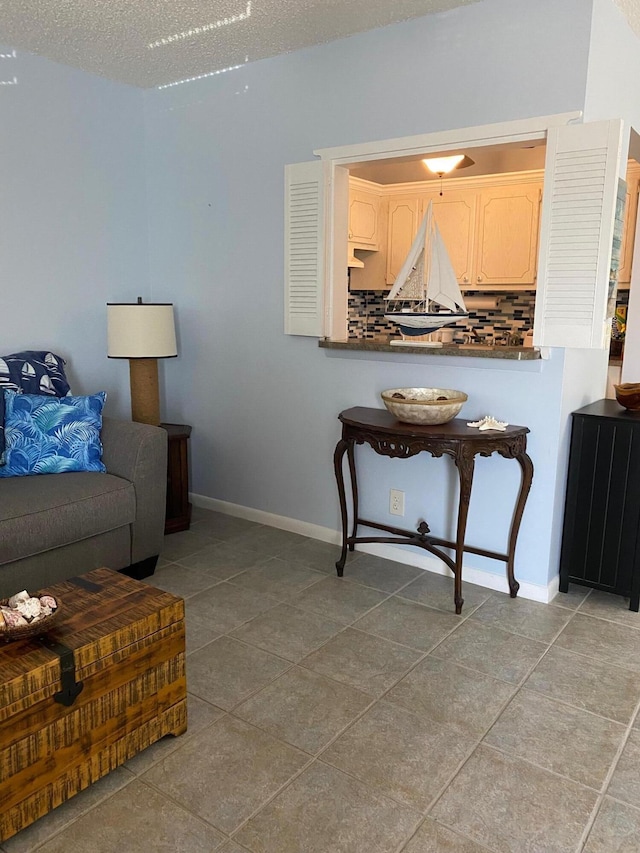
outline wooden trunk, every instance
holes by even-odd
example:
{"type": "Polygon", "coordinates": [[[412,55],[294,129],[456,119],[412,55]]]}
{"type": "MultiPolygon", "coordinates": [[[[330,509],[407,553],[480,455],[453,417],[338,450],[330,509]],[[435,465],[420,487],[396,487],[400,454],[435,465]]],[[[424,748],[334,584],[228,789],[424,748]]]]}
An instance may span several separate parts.
{"type": "Polygon", "coordinates": [[[107,569],[99,569],[51,587],[45,591],[60,599],[64,608],[61,620],[45,637],[0,645],[0,844],[166,734],[178,735],[186,731],[186,696],[184,602],[177,597],[107,569]],[[73,672],[61,678],[61,665],[68,666],[72,657],[64,648],[72,651],[76,682],[84,684],[76,698],[73,687],[65,694],[68,679],[73,684],[73,672]]]}

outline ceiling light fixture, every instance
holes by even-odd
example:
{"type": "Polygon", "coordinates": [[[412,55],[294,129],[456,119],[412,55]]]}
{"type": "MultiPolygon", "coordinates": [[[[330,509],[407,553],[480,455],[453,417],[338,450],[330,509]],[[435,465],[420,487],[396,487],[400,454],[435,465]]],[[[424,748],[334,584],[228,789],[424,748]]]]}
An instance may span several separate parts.
{"type": "Polygon", "coordinates": [[[163,90],[185,84],[237,70],[245,66],[248,61],[248,56],[244,63],[227,67],[192,77],[157,86],[156,90],[163,90]]]}
{"type": "Polygon", "coordinates": [[[465,168],[474,164],[474,160],[463,154],[458,154],[441,157],[431,158],[427,158],[422,161],[432,173],[436,174],[441,180],[441,184],[440,195],[443,196],[442,187],[442,177],[455,169],[465,168]]]}

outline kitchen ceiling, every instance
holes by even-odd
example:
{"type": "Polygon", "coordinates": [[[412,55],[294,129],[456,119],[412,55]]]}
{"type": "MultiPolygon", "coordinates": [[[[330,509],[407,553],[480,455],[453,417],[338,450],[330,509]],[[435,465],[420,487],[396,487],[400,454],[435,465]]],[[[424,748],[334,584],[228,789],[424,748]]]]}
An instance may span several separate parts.
{"type": "MultiPolygon", "coordinates": [[[[214,73],[250,62],[337,39],[397,22],[474,3],[480,0],[179,0],[11,0],[5,3],[0,1],[0,34],[3,47],[24,50],[122,82],[145,88],[164,85],[214,73]]],[[[640,0],[615,0],[636,33],[640,37],[640,0]]]]}

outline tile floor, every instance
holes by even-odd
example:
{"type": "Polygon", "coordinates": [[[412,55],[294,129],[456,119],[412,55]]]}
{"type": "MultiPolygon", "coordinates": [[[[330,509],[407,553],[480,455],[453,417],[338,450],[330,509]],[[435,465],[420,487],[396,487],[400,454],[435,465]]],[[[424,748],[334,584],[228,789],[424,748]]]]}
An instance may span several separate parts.
{"type": "Polygon", "coordinates": [[[547,606],[466,585],[463,616],[453,614],[452,580],[363,554],[352,556],[341,581],[334,574],[335,546],[199,509],[190,531],[168,537],[161,564],[151,582],[186,598],[188,643],[189,731],[185,736],[163,740],[3,845],[4,853],[115,853],[212,853],[579,853],[630,853],[640,849],[640,615],[628,612],[624,600],[577,587],[547,606]]]}

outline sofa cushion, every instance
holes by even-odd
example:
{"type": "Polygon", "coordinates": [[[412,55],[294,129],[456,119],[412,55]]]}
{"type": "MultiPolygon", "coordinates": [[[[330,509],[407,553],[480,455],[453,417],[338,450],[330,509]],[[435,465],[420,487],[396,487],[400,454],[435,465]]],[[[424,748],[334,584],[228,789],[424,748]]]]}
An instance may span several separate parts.
{"type": "Polygon", "coordinates": [[[0,565],[72,543],[135,522],[136,507],[134,485],[127,480],[108,474],[76,472],[50,476],[7,478],[0,481],[0,565]]]}
{"type": "Polygon", "coordinates": [[[101,459],[102,449],[100,434],[102,423],[102,410],[106,396],[104,391],[89,396],[56,398],[39,395],[19,394],[11,390],[5,390],[6,464],[0,468],[0,477],[9,477],[77,471],[107,471],[101,459]]]}

